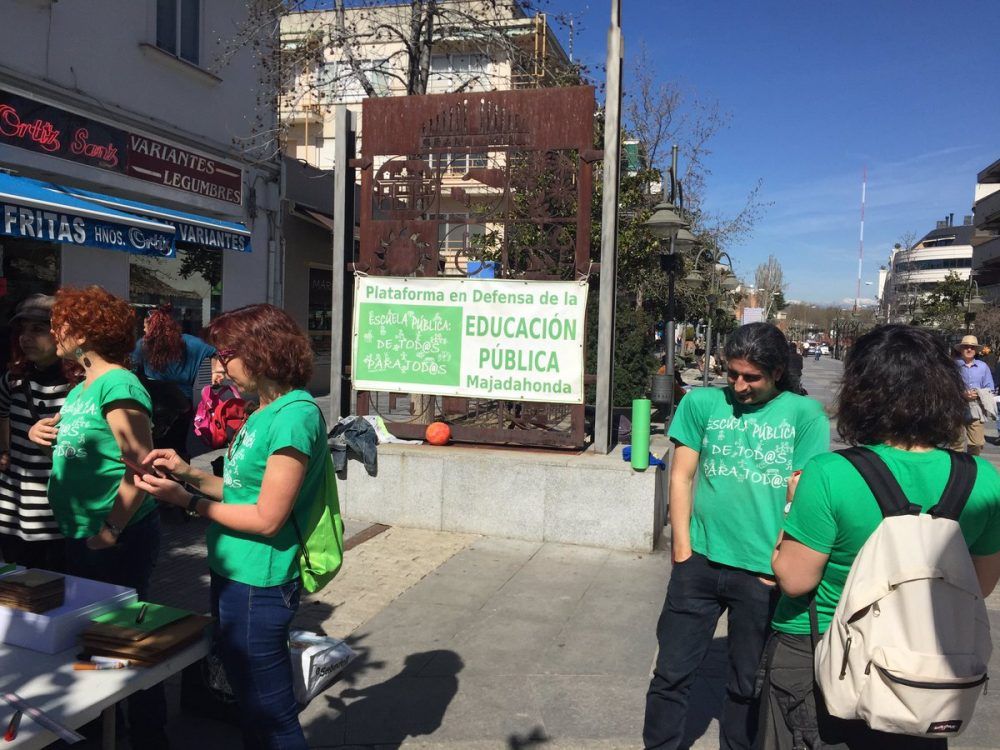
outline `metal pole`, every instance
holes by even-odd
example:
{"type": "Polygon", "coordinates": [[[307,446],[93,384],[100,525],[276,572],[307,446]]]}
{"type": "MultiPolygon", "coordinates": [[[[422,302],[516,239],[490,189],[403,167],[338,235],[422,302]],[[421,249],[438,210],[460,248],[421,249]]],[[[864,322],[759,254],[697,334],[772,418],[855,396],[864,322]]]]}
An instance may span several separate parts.
{"type": "Polygon", "coordinates": [[[712,328],[712,315],[713,311],[711,302],[710,301],[706,333],[706,344],[704,364],[703,385],[708,387],[709,383],[710,360],[711,354],[712,328]]]}
{"type": "Polygon", "coordinates": [[[337,105],[334,112],[335,130],[334,163],[334,187],[331,297],[330,383],[331,421],[335,421],[350,412],[344,410],[344,372],[343,349],[345,322],[352,318],[353,312],[345,303],[345,260],[349,254],[353,259],[354,241],[354,170],[348,166],[353,155],[354,115],[343,105],[337,105]]]}
{"type": "MultiPolygon", "coordinates": [[[[675,251],[675,238],[671,235],[669,253],[672,257],[672,263],[668,279],[668,294],[667,317],[664,333],[666,348],[666,366],[665,373],[668,377],[669,383],[669,395],[665,415],[668,422],[672,416],[674,401],[675,366],[675,318],[676,314],[675,287],[676,268],[673,264],[675,251]]],[[[673,144],[672,151],[671,174],[675,184],[677,182],[678,156],[678,144],[673,144]]],[[[676,195],[671,195],[672,203],[676,206],[676,195]]]]}
{"type": "Polygon", "coordinates": [[[619,192],[621,105],[621,87],[623,43],[620,21],[621,0],[611,0],[611,20],[607,41],[605,120],[603,165],[603,194],[601,228],[601,266],[599,294],[598,352],[595,417],[594,449],[598,453],[608,453],[611,446],[610,430],[613,402],[613,373],[616,289],[618,202],[619,192]]]}
{"type": "MultiPolygon", "coordinates": [[[[665,413],[666,417],[665,421],[669,422],[674,406],[675,356],[675,271],[672,265],[668,278],[668,292],[667,319],[664,331],[664,342],[666,346],[666,354],[665,373],[668,378],[669,393],[665,413]]],[[[674,255],[674,238],[670,239],[670,255],[674,255]]]]}

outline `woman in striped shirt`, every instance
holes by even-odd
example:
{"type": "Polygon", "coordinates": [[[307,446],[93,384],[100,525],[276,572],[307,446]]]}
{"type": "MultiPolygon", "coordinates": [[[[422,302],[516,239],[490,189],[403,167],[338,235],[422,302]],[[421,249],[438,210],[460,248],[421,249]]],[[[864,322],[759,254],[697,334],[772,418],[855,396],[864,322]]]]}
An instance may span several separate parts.
{"type": "Polygon", "coordinates": [[[38,294],[25,299],[18,307],[12,319],[15,330],[10,370],[0,378],[0,555],[5,561],[62,572],[65,566],[65,543],[57,527],[47,496],[47,485],[52,466],[51,452],[28,440],[28,430],[38,419],[57,415],[75,379],[70,377],[59,356],[50,329],[50,313],[55,297],[38,294]]]}

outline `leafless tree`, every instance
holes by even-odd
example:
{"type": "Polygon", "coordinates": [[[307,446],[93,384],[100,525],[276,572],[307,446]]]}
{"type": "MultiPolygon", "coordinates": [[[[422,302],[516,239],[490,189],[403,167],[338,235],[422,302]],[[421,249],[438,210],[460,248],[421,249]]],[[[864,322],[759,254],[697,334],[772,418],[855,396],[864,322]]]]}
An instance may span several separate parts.
{"type": "Polygon", "coordinates": [[[676,143],[679,147],[679,177],[683,186],[683,202],[694,233],[722,249],[748,236],[769,205],[761,199],[761,180],[749,190],[743,206],[735,215],[722,215],[708,211],[704,202],[705,188],[711,174],[706,162],[711,153],[711,140],[730,123],[730,115],[720,110],[718,102],[701,99],[685,90],[677,83],[661,79],[645,45],[640,45],[639,50],[629,67],[623,86],[623,115],[627,132],[638,140],[648,166],[663,177],[668,174],[671,146],[676,143]]]}
{"type": "Polygon", "coordinates": [[[757,266],[755,273],[755,280],[754,285],[757,291],[759,304],[764,307],[764,319],[769,319],[774,310],[775,300],[778,294],[783,294],[785,283],[780,263],[775,256],[770,255],[767,261],[757,266]]]}
{"type": "MultiPolygon", "coordinates": [[[[223,50],[214,66],[222,68],[241,48],[252,47],[262,80],[253,140],[258,148],[280,147],[280,131],[267,124],[267,112],[277,109],[279,101],[293,107],[300,101],[331,104],[345,89],[360,90],[368,97],[427,93],[432,71],[432,58],[437,50],[474,56],[474,65],[458,74],[439,73],[437,91],[489,90],[493,88],[487,66],[492,61],[509,63],[512,76],[532,76],[552,86],[579,80],[581,70],[556,55],[541,56],[525,24],[531,15],[544,12],[547,0],[413,0],[391,4],[381,0],[248,0],[248,16],[229,40],[220,40],[223,50]]],[[[563,15],[547,13],[544,22],[565,20],[563,15]]]]}

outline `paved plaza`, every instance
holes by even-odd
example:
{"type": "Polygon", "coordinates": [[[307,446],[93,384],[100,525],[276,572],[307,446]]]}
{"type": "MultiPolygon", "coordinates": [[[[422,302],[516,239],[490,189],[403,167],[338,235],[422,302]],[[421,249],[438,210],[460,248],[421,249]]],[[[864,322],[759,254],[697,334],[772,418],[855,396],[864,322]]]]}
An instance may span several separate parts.
{"type": "MultiPolygon", "coordinates": [[[[666,549],[648,555],[391,527],[356,546],[346,555],[344,571],[324,593],[303,600],[297,625],[347,639],[360,655],[342,679],[311,703],[301,716],[311,746],[316,748],[567,749],[639,748],[645,692],[656,650],[654,630],[671,568],[666,549]]],[[[203,611],[208,605],[202,522],[171,519],[166,524],[166,543],[154,589],[158,600],[203,611]]],[[[692,748],[718,748],[717,722],[725,681],[725,621],[697,680],[687,732],[692,748]]],[[[240,748],[239,733],[231,724],[177,714],[169,727],[177,748],[240,748]]],[[[951,745],[957,748],[995,748],[1000,730],[1000,697],[993,691],[982,698],[972,728],[951,745]]],[[[830,405],[841,363],[825,358],[805,363],[804,382],[811,395],[830,405]]],[[[990,615],[1000,628],[1000,594],[990,598],[990,615]]],[[[347,537],[357,537],[367,525],[348,522],[347,537]]],[[[1000,449],[988,445],[991,459],[1000,460],[1000,449]]],[[[170,685],[176,712],[178,679],[170,685]]],[[[1000,656],[993,657],[994,673],[1000,668],[1000,656]]],[[[614,498],[608,498],[608,513],[614,512],[614,498]]]]}

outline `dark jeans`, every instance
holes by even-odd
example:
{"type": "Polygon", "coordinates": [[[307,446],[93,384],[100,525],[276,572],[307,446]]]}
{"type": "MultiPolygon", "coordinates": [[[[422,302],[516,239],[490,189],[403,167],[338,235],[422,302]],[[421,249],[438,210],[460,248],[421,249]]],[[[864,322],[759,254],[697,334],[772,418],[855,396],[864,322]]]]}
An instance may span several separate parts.
{"type": "Polygon", "coordinates": [[[662,612],[657,627],[659,650],[653,676],[647,694],[643,739],[646,749],[673,749],[679,747],[684,737],[689,694],[695,675],[711,645],[716,625],[723,612],[728,611],[728,662],[727,695],[720,719],[720,745],[724,750],[751,748],[756,734],[757,715],[754,685],[777,593],[776,588],[763,582],[752,572],[715,564],[696,552],[691,558],[673,567],[662,612]]]}
{"type": "MultiPolygon", "coordinates": [[[[158,513],[152,512],[141,520],[126,527],[113,547],[100,550],[89,550],[86,545],[86,539],[66,539],[66,556],[67,572],[72,575],[136,589],[140,600],[148,601],[149,583],[160,549],[160,523],[158,513]]],[[[128,699],[129,734],[132,747],[154,750],[170,747],[164,728],[166,721],[166,704],[163,683],[133,694],[128,699]]]]}
{"type": "Polygon", "coordinates": [[[35,541],[28,541],[12,535],[0,535],[0,556],[6,563],[15,563],[26,568],[39,568],[56,572],[65,572],[65,553],[66,545],[63,539],[35,541]]]}
{"type": "Polygon", "coordinates": [[[213,613],[217,619],[218,647],[229,683],[240,707],[243,718],[244,746],[248,748],[266,748],[270,750],[304,750],[307,746],[298,718],[299,708],[294,696],[291,660],[288,644],[289,626],[298,607],[301,587],[298,580],[272,587],[257,587],[230,580],[212,572],[211,589],[213,613]]]}
{"type": "Polygon", "coordinates": [[[811,636],[774,633],[768,643],[765,662],[766,669],[761,701],[759,748],[765,750],[946,750],[948,740],[897,735],[872,730],[863,721],[847,721],[830,715],[815,687],[811,636]]]}

